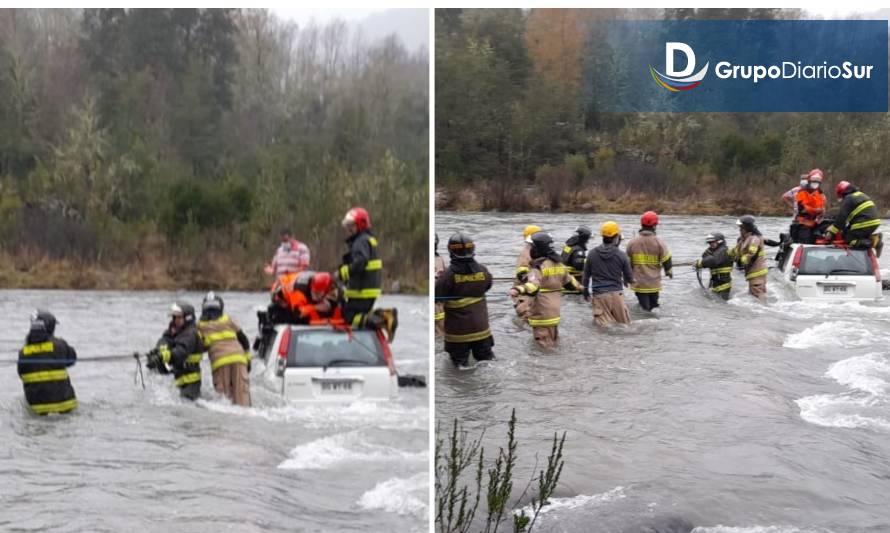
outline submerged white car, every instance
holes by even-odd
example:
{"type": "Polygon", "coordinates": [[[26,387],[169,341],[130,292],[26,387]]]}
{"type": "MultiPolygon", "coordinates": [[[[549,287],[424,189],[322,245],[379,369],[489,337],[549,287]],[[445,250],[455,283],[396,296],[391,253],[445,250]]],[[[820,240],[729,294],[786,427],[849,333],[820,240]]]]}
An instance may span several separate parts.
{"type": "Polygon", "coordinates": [[[398,397],[399,377],[395,370],[389,346],[382,334],[374,330],[353,330],[339,329],[329,326],[287,325],[274,325],[274,340],[260,344],[260,351],[257,355],[265,360],[266,368],[263,378],[266,383],[290,400],[315,402],[369,400],[389,400],[398,397]]]}
{"type": "Polygon", "coordinates": [[[828,302],[845,301],[873,302],[883,299],[881,275],[876,255],[873,249],[851,249],[825,245],[790,244],[779,265],[784,280],[791,285],[799,298],[806,301],[828,302]]]}

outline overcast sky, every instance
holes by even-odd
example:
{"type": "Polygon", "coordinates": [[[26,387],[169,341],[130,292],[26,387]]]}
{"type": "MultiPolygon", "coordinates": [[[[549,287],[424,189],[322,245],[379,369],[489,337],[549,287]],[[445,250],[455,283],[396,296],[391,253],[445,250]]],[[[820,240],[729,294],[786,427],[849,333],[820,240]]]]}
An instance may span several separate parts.
{"type": "Polygon", "coordinates": [[[338,18],[353,26],[361,28],[363,34],[371,41],[383,38],[393,33],[397,33],[408,50],[415,50],[422,46],[429,48],[429,10],[425,8],[404,8],[400,9],[370,8],[271,8],[279,18],[292,20],[301,26],[314,22],[321,25],[338,18]]]}

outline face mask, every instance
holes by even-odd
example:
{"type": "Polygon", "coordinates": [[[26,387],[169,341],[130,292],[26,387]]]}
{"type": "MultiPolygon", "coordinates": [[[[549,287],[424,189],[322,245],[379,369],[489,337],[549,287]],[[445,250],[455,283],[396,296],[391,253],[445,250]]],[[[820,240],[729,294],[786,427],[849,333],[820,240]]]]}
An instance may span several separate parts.
{"type": "Polygon", "coordinates": [[[808,181],[806,180],[801,180],[799,185],[800,185],[801,188],[803,188],[807,187],[808,183],[808,181]]]}
{"type": "Polygon", "coordinates": [[[811,190],[815,190],[819,188],[820,186],[821,185],[817,182],[811,182],[810,184],[809,182],[809,187],[811,190]]]}

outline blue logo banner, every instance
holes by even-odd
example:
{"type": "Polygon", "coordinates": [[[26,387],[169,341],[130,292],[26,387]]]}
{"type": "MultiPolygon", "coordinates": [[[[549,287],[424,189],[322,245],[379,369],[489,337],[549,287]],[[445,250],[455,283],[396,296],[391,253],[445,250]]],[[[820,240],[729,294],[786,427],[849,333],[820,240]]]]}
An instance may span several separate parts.
{"type": "Polygon", "coordinates": [[[888,112],[888,22],[857,20],[829,21],[785,20],[667,20],[663,21],[602,21],[589,24],[583,88],[589,111],[608,112],[888,112]]]}

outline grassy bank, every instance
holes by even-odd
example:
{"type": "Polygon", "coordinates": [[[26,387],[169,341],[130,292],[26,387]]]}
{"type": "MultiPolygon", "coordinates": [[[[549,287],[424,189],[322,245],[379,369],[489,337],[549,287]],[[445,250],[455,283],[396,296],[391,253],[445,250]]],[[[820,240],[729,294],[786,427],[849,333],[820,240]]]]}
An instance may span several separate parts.
{"type": "MultiPolygon", "coordinates": [[[[651,209],[661,214],[688,215],[725,215],[736,216],[746,214],[769,216],[784,216],[789,214],[781,199],[781,194],[788,188],[774,184],[768,191],[758,188],[731,190],[716,188],[698,188],[691,190],[676,189],[657,194],[638,191],[622,185],[590,185],[574,190],[549,191],[535,185],[505,187],[497,182],[476,185],[442,186],[436,188],[436,209],[455,211],[483,211],[639,214],[651,209]]],[[[837,201],[829,193],[829,211],[837,206],[837,201]]],[[[887,208],[878,204],[883,216],[888,216],[887,208]]]]}
{"type": "MultiPolygon", "coordinates": [[[[119,264],[102,264],[66,259],[52,259],[45,255],[35,252],[25,251],[14,255],[0,251],[0,288],[11,289],[70,289],[93,290],[215,290],[254,291],[266,290],[273,279],[262,271],[264,258],[255,264],[245,265],[234,264],[225,257],[202,256],[190,259],[171,257],[165,262],[150,258],[119,264]]],[[[427,275],[425,270],[413,272],[398,280],[398,292],[421,295],[427,294],[427,275]]],[[[383,285],[385,293],[391,291],[394,280],[385,276],[383,285]]]]}

